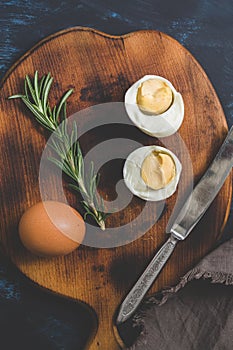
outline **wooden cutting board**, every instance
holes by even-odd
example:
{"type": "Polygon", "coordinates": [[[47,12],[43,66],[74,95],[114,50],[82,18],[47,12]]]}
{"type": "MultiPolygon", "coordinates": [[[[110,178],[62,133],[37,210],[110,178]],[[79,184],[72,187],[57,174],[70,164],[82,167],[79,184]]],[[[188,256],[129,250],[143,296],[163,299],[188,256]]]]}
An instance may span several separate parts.
{"type": "MultiPolygon", "coordinates": [[[[41,75],[51,72],[55,82],[51,93],[50,100],[52,104],[57,103],[60,96],[69,88],[74,88],[74,93],[70,98],[68,104],[68,114],[105,102],[121,102],[128,87],[145,74],[154,74],[163,76],[170,80],[183,97],[185,108],[185,119],[179,132],[188,149],[191,159],[195,182],[201,177],[219,148],[227,132],[227,125],[222,108],[214,90],[204,71],[190,53],[172,38],[158,31],[141,31],[121,36],[112,36],[87,28],[76,27],[56,33],[42,41],[25,54],[10,70],[3,79],[1,86],[0,134],[1,154],[1,245],[4,252],[23,273],[40,286],[61,295],[81,301],[93,308],[98,320],[98,330],[90,343],[90,349],[114,350],[123,347],[114,325],[115,312],[120,303],[146,266],[156,251],[166,239],[165,230],[177,198],[177,193],[168,199],[157,223],[153,224],[157,206],[156,202],[150,206],[146,220],[153,225],[144,236],[126,245],[114,248],[99,249],[83,246],[68,256],[50,259],[38,258],[27,252],[20,244],[17,233],[18,220],[26,209],[40,200],[38,177],[40,158],[48,135],[38,127],[20,101],[8,101],[7,96],[23,91],[23,83],[25,74],[33,75],[36,69],[41,75]]],[[[231,198],[231,181],[229,177],[209,210],[198,226],[186,241],[179,244],[171,258],[150,291],[152,293],[173,284],[215,245],[221,234],[228,215],[231,198]]],[[[154,144],[161,144],[161,142],[142,133],[132,125],[128,128],[118,125],[117,127],[99,128],[83,141],[84,151],[101,141],[113,137],[130,138],[145,145],[154,144]]],[[[105,199],[112,200],[116,197],[115,184],[121,177],[123,161],[119,161],[102,168],[100,190],[105,199]]],[[[129,222],[139,214],[145,203],[135,197],[126,209],[109,217],[107,223],[108,227],[120,225],[129,222]]],[[[185,155],[181,153],[175,139],[172,135],[167,141],[173,151],[178,153],[183,165],[183,171],[180,186],[186,189],[191,179],[189,165],[185,155]]],[[[67,191],[67,198],[72,205],[76,204],[75,197],[67,191]]],[[[129,230],[142,230],[140,225],[136,226],[132,224],[129,230]]],[[[53,176],[48,182],[48,186],[55,186],[53,176]]],[[[88,116],[81,124],[88,122],[88,116]]],[[[128,116],[122,115],[123,120],[128,116]]]]}

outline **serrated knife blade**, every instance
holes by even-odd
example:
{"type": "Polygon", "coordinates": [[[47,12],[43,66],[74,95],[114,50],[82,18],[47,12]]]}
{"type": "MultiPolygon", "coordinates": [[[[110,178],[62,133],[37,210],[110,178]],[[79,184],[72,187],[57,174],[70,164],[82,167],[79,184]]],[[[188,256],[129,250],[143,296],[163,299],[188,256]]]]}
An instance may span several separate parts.
{"type": "Polygon", "coordinates": [[[127,320],[136,310],[145,295],[153,283],[172,253],[176,245],[180,240],[184,240],[190,233],[199,221],[213,201],[233,167],[233,126],[232,126],[226,138],[210,166],[186,201],[171,228],[171,234],[169,238],[156,254],[146,269],[126,297],[120,307],[116,322],[119,324],[127,320]]]}

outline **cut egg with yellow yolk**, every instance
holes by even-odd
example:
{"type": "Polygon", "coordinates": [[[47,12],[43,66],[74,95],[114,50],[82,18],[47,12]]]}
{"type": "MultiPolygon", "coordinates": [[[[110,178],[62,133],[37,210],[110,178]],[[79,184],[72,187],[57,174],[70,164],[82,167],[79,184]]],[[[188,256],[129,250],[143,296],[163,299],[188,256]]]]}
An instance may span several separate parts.
{"type": "Polygon", "coordinates": [[[182,166],[179,160],[173,152],[163,147],[152,145],[154,146],[147,146],[139,148],[134,151],[127,157],[123,170],[123,175],[125,183],[129,190],[135,195],[142,199],[150,201],[158,201],[163,200],[173,195],[176,191],[182,169],[182,166]]]}
{"type": "Polygon", "coordinates": [[[165,137],[174,134],[180,127],[183,121],[184,115],[184,106],[183,99],[181,95],[168,80],[160,76],[152,75],[146,75],[131,86],[127,91],[125,95],[125,106],[127,114],[133,123],[143,132],[154,137],[165,137]]]}

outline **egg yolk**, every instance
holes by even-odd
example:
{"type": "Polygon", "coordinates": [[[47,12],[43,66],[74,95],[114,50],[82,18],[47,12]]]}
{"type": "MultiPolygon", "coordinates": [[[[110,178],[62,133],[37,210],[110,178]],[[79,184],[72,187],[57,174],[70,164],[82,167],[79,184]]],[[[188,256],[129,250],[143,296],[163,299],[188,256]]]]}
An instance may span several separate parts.
{"type": "Polygon", "coordinates": [[[149,79],[143,82],[142,82],[138,89],[137,94],[137,103],[140,109],[145,112],[151,113],[157,115],[164,113],[171,106],[173,99],[173,94],[171,88],[164,82],[160,80],[156,79],[149,79]]]}
{"type": "Polygon", "coordinates": [[[157,190],[163,188],[171,182],[174,178],[176,173],[176,169],[175,164],[172,158],[169,154],[161,152],[153,151],[145,158],[142,164],[141,171],[141,176],[146,185],[152,189],[157,190]]]}

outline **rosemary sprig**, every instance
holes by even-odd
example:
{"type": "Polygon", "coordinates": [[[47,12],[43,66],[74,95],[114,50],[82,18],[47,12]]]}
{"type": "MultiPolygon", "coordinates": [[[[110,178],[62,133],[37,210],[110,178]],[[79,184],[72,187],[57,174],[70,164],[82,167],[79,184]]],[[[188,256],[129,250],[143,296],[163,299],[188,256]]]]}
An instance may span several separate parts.
{"type": "Polygon", "coordinates": [[[32,113],[37,121],[45,128],[49,130],[54,135],[51,145],[58,158],[50,157],[50,160],[62,170],[74,182],[69,184],[70,188],[81,193],[83,199],[82,204],[85,210],[84,220],[89,215],[91,215],[103,231],[105,228],[105,220],[107,215],[104,212],[103,200],[98,195],[97,188],[99,177],[94,171],[94,164],[91,163],[89,174],[85,176],[84,161],[79,142],[77,140],[77,125],[73,121],[72,131],[70,134],[67,129],[67,123],[63,122],[66,118],[66,101],[73,91],[72,89],[68,90],[61,99],[58,105],[51,108],[48,99],[49,94],[53,79],[50,73],[43,77],[39,80],[37,70],[32,81],[27,74],[24,83],[24,94],[11,95],[8,99],[13,99],[20,98],[32,113]]]}

